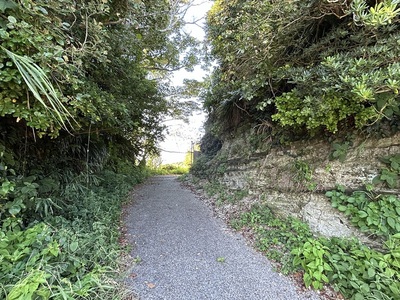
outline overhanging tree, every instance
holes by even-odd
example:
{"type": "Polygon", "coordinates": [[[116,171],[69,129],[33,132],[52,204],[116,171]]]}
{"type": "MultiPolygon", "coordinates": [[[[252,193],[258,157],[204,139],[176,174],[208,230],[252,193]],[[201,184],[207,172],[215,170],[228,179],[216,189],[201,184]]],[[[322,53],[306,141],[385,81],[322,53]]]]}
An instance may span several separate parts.
{"type": "MultiPolygon", "coordinates": [[[[235,110],[243,116],[250,114],[259,121],[272,119],[282,126],[290,128],[305,128],[310,132],[323,129],[336,133],[342,125],[348,128],[363,128],[386,119],[395,123],[399,113],[399,54],[397,44],[399,37],[399,1],[288,1],[229,1],[221,0],[216,2],[208,17],[208,34],[212,47],[212,54],[219,64],[219,69],[213,76],[219,83],[211,88],[206,101],[212,105],[217,120],[219,111],[225,112],[235,110]],[[213,91],[218,91],[218,98],[213,98],[213,91]]],[[[224,123],[224,114],[220,114],[220,123],[224,123]]]]}
{"type": "MultiPolygon", "coordinates": [[[[182,30],[184,13],[191,2],[183,1],[110,1],[106,0],[80,1],[18,1],[0,0],[1,19],[0,28],[1,47],[0,54],[1,69],[0,78],[0,114],[3,118],[1,124],[3,132],[19,131],[16,135],[25,136],[25,142],[34,148],[43,147],[49,151],[53,144],[52,139],[59,137],[66,141],[71,139],[70,135],[80,137],[74,141],[86,141],[81,147],[86,148],[87,140],[81,136],[93,135],[92,140],[101,140],[109,146],[113,139],[128,141],[123,147],[130,145],[132,157],[154,150],[156,141],[162,137],[161,117],[176,111],[166,99],[166,95],[160,81],[165,79],[171,70],[190,67],[196,62],[195,57],[197,42],[182,30]]],[[[14,149],[23,149],[18,143],[13,146],[9,140],[4,142],[14,149]]],[[[18,156],[23,157],[26,153],[19,151],[18,156]]]]}

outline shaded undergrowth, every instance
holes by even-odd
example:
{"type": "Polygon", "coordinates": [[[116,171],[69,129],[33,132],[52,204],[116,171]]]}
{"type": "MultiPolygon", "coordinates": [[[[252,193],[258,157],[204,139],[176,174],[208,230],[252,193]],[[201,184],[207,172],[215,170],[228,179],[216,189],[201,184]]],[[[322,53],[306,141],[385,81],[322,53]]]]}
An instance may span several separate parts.
{"type": "Polygon", "coordinates": [[[139,169],[129,175],[116,174],[110,171],[104,171],[89,179],[84,176],[80,178],[72,177],[63,184],[54,178],[49,177],[41,179],[36,176],[26,177],[8,175],[2,179],[0,214],[1,219],[0,246],[0,298],[12,300],[47,299],[123,299],[129,293],[124,290],[121,278],[119,260],[124,249],[119,245],[121,207],[133,185],[145,179],[145,172],[139,169]]]}

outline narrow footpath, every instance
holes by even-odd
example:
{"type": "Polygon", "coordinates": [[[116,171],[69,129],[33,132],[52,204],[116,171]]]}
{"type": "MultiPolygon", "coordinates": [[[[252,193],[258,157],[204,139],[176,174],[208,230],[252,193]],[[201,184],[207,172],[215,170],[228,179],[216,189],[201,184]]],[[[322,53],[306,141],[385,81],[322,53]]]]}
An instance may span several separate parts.
{"type": "Polygon", "coordinates": [[[128,283],[135,291],[141,300],[153,299],[188,300],[214,299],[223,300],[253,300],[271,299],[275,300],[320,299],[314,292],[301,293],[289,279],[273,271],[271,264],[266,258],[247,245],[242,237],[228,229],[222,221],[213,217],[211,210],[188,189],[182,187],[175,176],[158,176],[150,179],[135,191],[133,203],[128,209],[125,220],[129,239],[133,246],[132,255],[138,262],[130,271],[128,283]]]}

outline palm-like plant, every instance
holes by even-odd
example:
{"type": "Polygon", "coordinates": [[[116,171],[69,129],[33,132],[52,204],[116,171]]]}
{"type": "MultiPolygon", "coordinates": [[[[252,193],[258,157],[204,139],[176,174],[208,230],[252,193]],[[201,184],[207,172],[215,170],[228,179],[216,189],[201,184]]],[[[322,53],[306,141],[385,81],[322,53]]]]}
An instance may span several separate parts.
{"type": "Polygon", "coordinates": [[[37,65],[32,59],[26,56],[20,56],[2,47],[1,48],[10,58],[17,67],[29,90],[33,95],[55,118],[62,127],[67,130],[66,122],[71,125],[69,118],[73,118],[58,96],[57,92],[42,68],[37,65]]]}

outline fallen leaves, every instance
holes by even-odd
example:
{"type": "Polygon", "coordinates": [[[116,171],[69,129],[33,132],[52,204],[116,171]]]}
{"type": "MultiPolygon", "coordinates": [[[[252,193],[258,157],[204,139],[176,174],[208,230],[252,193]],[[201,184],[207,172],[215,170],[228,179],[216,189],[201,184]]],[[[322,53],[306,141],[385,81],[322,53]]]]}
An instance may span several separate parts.
{"type": "Polygon", "coordinates": [[[156,285],[155,284],[150,282],[146,282],[147,287],[150,289],[152,289],[156,287],[156,285]]]}

